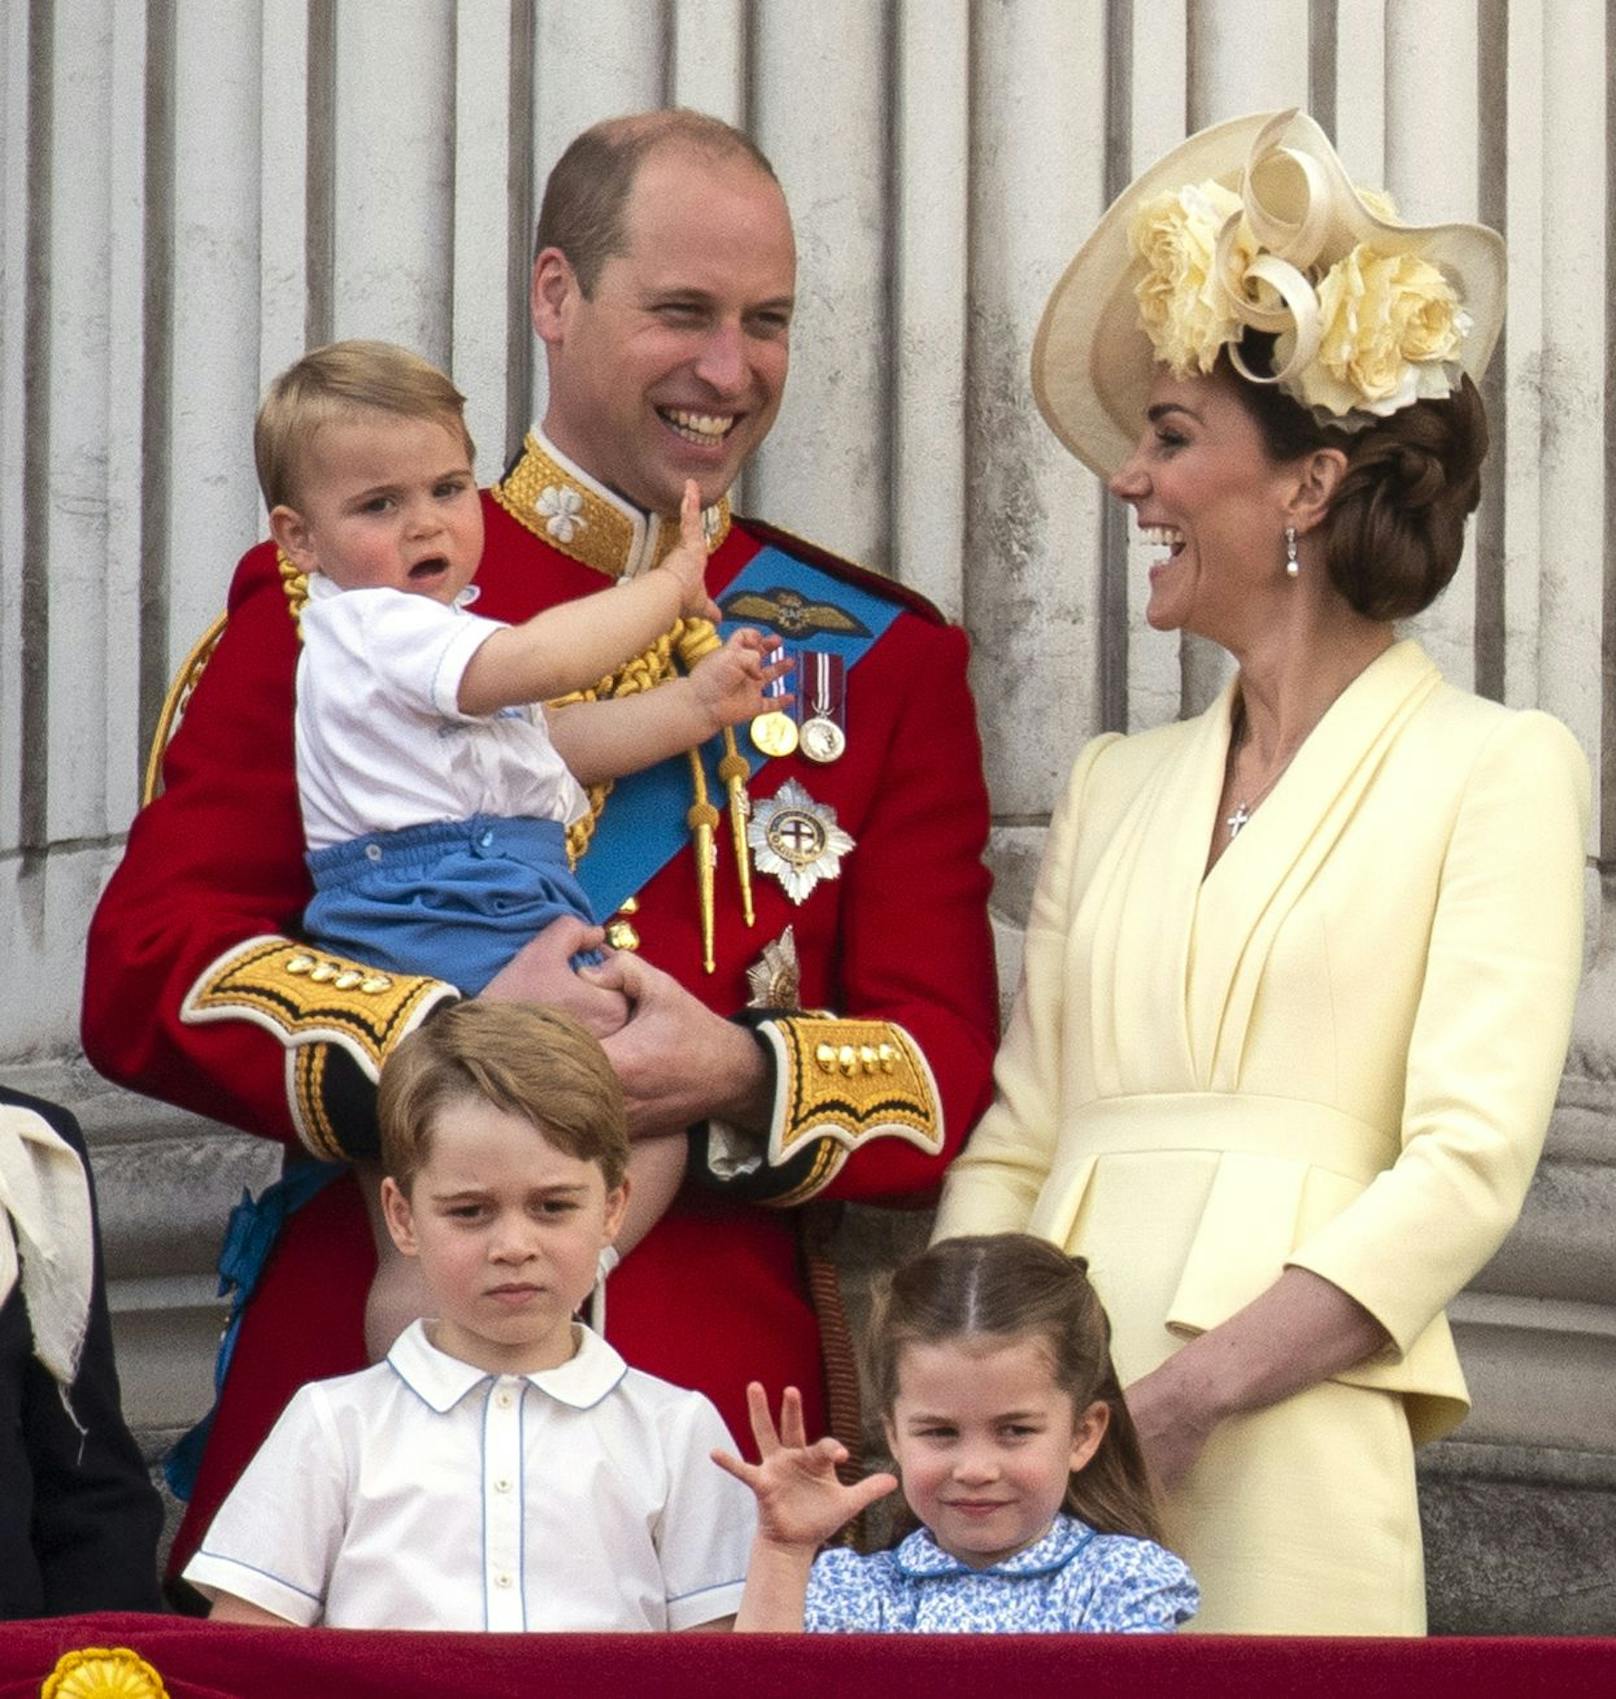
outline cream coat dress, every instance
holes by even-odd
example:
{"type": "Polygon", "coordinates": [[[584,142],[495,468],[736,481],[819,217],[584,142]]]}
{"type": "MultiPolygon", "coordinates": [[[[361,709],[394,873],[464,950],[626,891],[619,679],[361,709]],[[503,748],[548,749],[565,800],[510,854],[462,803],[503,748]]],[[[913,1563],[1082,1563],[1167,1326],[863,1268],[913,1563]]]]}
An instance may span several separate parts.
{"type": "Polygon", "coordinates": [[[1086,1256],[1114,1323],[1116,1364],[1125,1386],[1256,1298],[1289,1266],[1308,1268],[1350,1294],[1386,1327],[1392,1350],[1268,1410],[1223,1423],[1168,1506],[1169,1533],[1203,1587],[1200,1632],[1422,1633],[1423,1574],[1411,1446],[1450,1430],[1469,1403],[1442,1307],[1490,1258],[1520,1210],[1554,1103],[1580,970],[1588,766],[1568,732],[1546,714],[1513,712],[1447,686],[1418,646],[1405,640],[1378,657],[1333,704],[1247,827],[1203,878],[1229,741],[1232,686],[1204,715],[1129,738],[1102,736],[1084,748],[1053,822],[1026,936],[1025,981],[997,1063],[997,1101],[948,1175],[936,1236],[1027,1229],[1086,1256]]]}

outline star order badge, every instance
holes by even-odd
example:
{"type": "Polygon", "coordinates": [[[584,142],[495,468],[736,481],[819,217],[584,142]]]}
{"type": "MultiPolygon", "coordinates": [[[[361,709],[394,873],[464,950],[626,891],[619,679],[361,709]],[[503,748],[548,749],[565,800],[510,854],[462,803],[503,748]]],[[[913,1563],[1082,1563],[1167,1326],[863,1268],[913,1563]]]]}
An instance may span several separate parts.
{"type": "Polygon", "coordinates": [[[801,1008],[800,969],[792,925],[787,925],[778,938],[766,945],[757,963],[746,970],[751,995],[747,1007],[761,1009],[797,1009],[801,1008]]]}
{"type": "Polygon", "coordinates": [[[778,877],[792,902],[803,903],[821,879],[838,877],[841,858],[855,847],[855,840],[838,826],[835,808],[816,802],[798,781],[789,779],[773,797],[757,803],[746,833],[760,871],[778,877]]]}

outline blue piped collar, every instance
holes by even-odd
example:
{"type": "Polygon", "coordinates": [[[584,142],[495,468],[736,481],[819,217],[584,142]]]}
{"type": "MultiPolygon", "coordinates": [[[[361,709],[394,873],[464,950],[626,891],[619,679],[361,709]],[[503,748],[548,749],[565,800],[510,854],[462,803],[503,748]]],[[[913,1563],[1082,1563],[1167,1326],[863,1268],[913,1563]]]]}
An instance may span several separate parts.
{"type": "Polygon", "coordinates": [[[943,1550],[924,1526],[901,1542],[893,1554],[898,1571],[907,1577],[917,1579],[936,1579],[961,1575],[986,1575],[1028,1578],[1052,1573],[1066,1566],[1079,1551],[1094,1538],[1094,1531],[1077,1519],[1061,1513],[1043,1538],[999,1563],[978,1570],[943,1550]]]}

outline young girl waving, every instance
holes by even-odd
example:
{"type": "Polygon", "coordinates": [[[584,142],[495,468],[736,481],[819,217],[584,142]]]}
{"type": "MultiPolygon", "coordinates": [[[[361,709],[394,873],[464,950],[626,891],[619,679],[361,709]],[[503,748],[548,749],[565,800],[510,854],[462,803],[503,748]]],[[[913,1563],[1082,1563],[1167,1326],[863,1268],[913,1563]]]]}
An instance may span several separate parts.
{"type": "Polygon", "coordinates": [[[722,1452],[713,1459],[754,1489],[760,1513],[737,1630],[828,1632],[1169,1632],[1195,1612],[1199,1595],[1184,1563],[1160,1545],[1157,1515],[1143,1456],[1111,1362],[1108,1321],[1082,1261],[1030,1235],[1011,1234],[948,1239],[898,1269],[871,1319],[871,1379],[908,1507],[921,1525],[893,1549],[868,1556],[819,1546],[855,1514],[900,1484],[886,1473],[845,1488],[834,1473],[846,1450],[828,1437],[808,1446],[796,1389],[784,1392],[778,1433],[761,1386],[748,1387],[752,1426],[762,1461],[754,1466],[722,1452]]]}

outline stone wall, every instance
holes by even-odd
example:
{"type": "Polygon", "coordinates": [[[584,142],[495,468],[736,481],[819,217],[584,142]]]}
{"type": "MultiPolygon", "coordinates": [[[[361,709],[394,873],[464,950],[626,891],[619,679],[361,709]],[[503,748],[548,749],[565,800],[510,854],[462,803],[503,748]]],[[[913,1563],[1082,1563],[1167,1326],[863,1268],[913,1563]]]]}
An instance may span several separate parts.
{"type": "MultiPolygon", "coordinates": [[[[1590,972],[1550,1146],[1519,1230],[1454,1311],[1477,1413],[1424,1461],[1435,1622],[1446,1628],[1616,1628],[1609,1554],[1616,1514],[1616,1262],[1609,1253],[1616,1079],[1616,706],[1606,658],[1616,545],[1609,476],[1607,8],[1550,0],[744,0],[168,0],[17,0],[0,11],[0,962],[0,1067],[82,1110],[95,1144],[130,1407],[157,1438],[204,1402],[213,1334],[209,1241],[240,1186],[270,1175],[274,1151],[99,1086],[73,1048],[83,925],[135,808],[142,751],[173,667],[220,606],[232,559],[260,530],[247,430],[263,382],[309,343],[350,333],[394,337],[454,368],[489,477],[543,402],[524,306],[534,187],[567,137],[596,116],[670,99],[747,123],[774,158],[798,218],[803,288],[789,401],[743,492],[753,508],[918,586],[969,626],[992,785],[1001,975],[1009,987],[1049,806],[1071,752],[1097,728],[1139,728],[1201,707],[1221,678],[1217,656],[1143,628],[1143,573],[1118,514],[1040,425],[1026,394],[1027,349],[1048,286],[1111,194],[1188,129],[1239,112],[1302,102],[1330,129],[1359,180],[1388,184],[1410,217],[1477,214],[1507,231],[1512,261],[1509,327],[1486,388],[1497,440],[1468,564],[1416,632],[1455,681],[1563,716],[1592,757],[1598,788],[1588,864],[1590,972]]],[[[844,1229],[851,1287],[922,1225],[861,1212],[844,1229]]]]}

